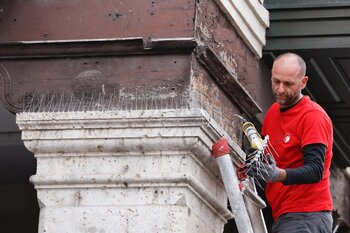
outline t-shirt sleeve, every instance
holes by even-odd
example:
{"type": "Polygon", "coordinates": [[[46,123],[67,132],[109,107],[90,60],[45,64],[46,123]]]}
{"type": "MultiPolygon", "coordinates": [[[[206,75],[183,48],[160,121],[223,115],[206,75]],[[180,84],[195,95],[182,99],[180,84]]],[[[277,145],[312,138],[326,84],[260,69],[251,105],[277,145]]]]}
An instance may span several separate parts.
{"type": "Polygon", "coordinates": [[[268,110],[263,121],[262,127],[261,130],[261,134],[264,138],[266,135],[266,129],[270,126],[268,126],[270,122],[269,118],[270,119],[272,119],[271,115],[273,115],[272,112],[276,112],[278,109],[278,107],[276,107],[276,104],[273,104],[268,110]]]}
{"type": "Polygon", "coordinates": [[[322,112],[314,110],[307,113],[306,114],[302,124],[299,125],[302,126],[298,129],[302,132],[300,133],[301,137],[301,146],[304,147],[307,145],[312,144],[319,143],[324,145],[328,148],[328,139],[332,136],[331,133],[330,121],[328,117],[323,114],[322,112]]]}

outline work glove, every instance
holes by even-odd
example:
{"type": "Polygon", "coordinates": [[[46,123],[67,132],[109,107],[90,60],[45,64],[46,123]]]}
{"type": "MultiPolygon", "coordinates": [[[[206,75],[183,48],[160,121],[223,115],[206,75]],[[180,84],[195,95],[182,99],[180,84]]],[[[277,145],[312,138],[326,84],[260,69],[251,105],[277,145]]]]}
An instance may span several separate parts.
{"type": "Polygon", "coordinates": [[[254,178],[261,179],[272,183],[278,181],[280,170],[277,166],[275,161],[271,155],[267,154],[266,158],[263,161],[253,160],[247,162],[247,174],[250,176],[254,178]]]}

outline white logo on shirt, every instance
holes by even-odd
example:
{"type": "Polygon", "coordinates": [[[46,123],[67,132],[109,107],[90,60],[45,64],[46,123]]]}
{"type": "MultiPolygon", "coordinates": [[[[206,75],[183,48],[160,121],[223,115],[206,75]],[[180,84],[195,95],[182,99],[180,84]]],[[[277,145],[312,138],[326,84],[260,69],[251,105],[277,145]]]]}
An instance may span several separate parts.
{"type": "Polygon", "coordinates": [[[290,140],[290,136],[287,132],[284,137],[284,143],[288,143],[290,140]]]}

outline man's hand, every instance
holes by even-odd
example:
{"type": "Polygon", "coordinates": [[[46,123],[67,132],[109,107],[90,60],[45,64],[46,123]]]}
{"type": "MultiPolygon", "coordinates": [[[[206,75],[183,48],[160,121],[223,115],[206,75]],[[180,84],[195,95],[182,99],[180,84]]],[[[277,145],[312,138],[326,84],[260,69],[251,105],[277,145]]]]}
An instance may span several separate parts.
{"type": "Polygon", "coordinates": [[[271,183],[279,181],[281,182],[285,181],[286,177],[286,173],[285,170],[278,168],[275,161],[271,155],[269,154],[268,154],[263,162],[253,161],[247,163],[247,171],[248,175],[255,178],[262,179],[271,183]]]}

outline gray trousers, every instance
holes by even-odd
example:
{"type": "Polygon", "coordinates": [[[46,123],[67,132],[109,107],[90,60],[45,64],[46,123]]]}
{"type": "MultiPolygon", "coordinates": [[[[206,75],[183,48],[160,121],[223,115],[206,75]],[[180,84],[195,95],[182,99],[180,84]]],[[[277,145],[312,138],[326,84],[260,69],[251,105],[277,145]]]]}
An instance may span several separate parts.
{"type": "Polygon", "coordinates": [[[272,233],[332,233],[333,218],[330,212],[303,212],[301,213],[289,213],[281,215],[273,225],[272,228],[272,233]]]}

